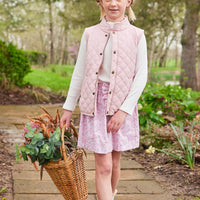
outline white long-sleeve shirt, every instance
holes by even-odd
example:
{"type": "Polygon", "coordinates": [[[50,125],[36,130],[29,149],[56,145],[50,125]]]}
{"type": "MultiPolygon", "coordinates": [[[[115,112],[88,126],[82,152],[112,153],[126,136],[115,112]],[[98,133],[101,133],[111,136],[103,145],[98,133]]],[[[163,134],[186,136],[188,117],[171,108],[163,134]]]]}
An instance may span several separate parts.
{"type": "MultiPolygon", "coordinates": [[[[125,100],[121,106],[120,109],[129,114],[132,115],[133,112],[139,98],[140,97],[145,86],[147,81],[147,51],[145,35],[143,33],[143,35],[140,40],[138,46],[137,54],[136,69],[136,74],[131,86],[129,93],[125,100]]],[[[74,110],[81,92],[81,87],[84,76],[85,67],[86,53],[86,44],[87,46],[86,40],[85,33],[83,33],[79,50],[79,52],[77,60],[72,77],[71,81],[70,86],[66,100],[63,106],[64,109],[72,111],[74,110]]],[[[104,55],[102,68],[100,68],[99,73],[99,79],[102,81],[106,82],[110,82],[111,61],[112,51],[112,32],[109,38],[104,51],[104,55]]]]}

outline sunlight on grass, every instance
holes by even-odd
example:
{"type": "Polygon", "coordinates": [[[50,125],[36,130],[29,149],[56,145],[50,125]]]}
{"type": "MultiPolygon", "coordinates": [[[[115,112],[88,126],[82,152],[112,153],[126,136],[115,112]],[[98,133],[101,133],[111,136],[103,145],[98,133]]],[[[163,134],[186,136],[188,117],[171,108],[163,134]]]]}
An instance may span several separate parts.
{"type": "Polygon", "coordinates": [[[73,72],[73,66],[62,66],[56,65],[45,68],[39,69],[32,69],[32,72],[27,75],[24,79],[24,81],[36,86],[53,91],[61,91],[65,90],[65,91],[69,89],[70,82],[71,80],[71,76],[73,72]]]}
{"type": "Polygon", "coordinates": [[[173,60],[168,60],[166,64],[166,67],[161,67],[163,68],[157,67],[152,67],[150,72],[150,76],[149,78],[151,82],[158,82],[162,84],[163,84],[167,81],[179,81],[180,77],[180,68],[178,67],[176,67],[176,63],[175,60],[171,59],[173,60]]]}

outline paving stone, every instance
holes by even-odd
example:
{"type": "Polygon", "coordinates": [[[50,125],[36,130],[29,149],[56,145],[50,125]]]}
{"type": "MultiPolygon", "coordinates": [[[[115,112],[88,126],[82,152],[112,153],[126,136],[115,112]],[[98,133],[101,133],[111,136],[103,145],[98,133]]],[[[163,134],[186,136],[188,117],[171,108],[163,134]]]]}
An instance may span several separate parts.
{"type": "MultiPolygon", "coordinates": [[[[42,193],[51,194],[58,194],[59,192],[58,190],[51,180],[41,180],[43,181],[37,180],[15,180],[14,183],[14,193],[17,194],[32,194],[30,193],[37,194],[44,194],[42,193]]],[[[138,193],[147,194],[161,194],[164,192],[160,186],[159,185],[159,184],[154,181],[121,181],[120,179],[118,186],[118,190],[120,194],[140,194],[138,193]]],[[[87,181],[88,185],[88,192],[90,193],[94,193],[96,192],[95,185],[95,181],[93,180],[89,180],[87,181]]]]}
{"type": "MultiPolygon", "coordinates": [[[[150,177],[141,170],[122,170],[120,176],[120,180],[134,180],[132,181],[141,180],[152,180],[152,178],[150,177]]],[[[22,170],[24,171],[13,171],[13,179],[16,180],[39,180],[40,178],[40,172],[35,170],[30,171],[26,171],[22,170]]],[[[95,178],[95,171],[86,171],[86,176],[88,180],[94,180],[95,178]]],[[[46,171],[44,169],[43,174],[43,180],[49,180],[51,179],[46,171]]]]}
{"type": "MultiPolygon", "coordinates": [[[[131,160],[121,160],[121,168],[122,170],[139,169],[143,169],[142,165],[141,165],[135,161],[131,160]]],[[[32,164],[31,165],[31,161],[25,161],[21,160],[20,162],[16,163],[15,167],[14,165],[14,170],[35,170],[32,164]]],[[[94,170],[95,168],[95,164],[93,160],[86,160],[85,162],[85,166],[87,170],[94,170]]],[[[38,163],[35,164],[38,166],[38,163]]]]}
{"type": "MultiPolygon", "coordinates": [[[[121,170],[120,176],[120,180],[127,180],[131,181],[142,180],[153,180],[152,178],[145,173],[144,172],[143,170],[121,170]]],[[[95,171],[86,171],[87,179],[90,180],[94,180],[95,178],[95,171]]]]}
{"type": "MultiPolygon", "coordinates": [[[[14,200],[48,200],[46,199],[51,200],[64,200],[64,199],[61,194],[54,195],[42,194],[17,194],[14,196],[14,200]]],[[[94,195],[89,195],[87,200],[96,200],[96,196],[94,195]]]]}
{"type": "Polygon", "coordinates": [[[14,196],[14,200],[48,200],[46,199],[51,200],[64,200],[63,196],[60,194],[15,194],[14,196]]]}
{"type": "MultiPolygon", "coordinates": [[[[163,194],[164,192],[163,190],[157,182],[151,180],[147,181],[148,180],[140,181],[134,181],[120,180],[117,189],[118,187],[118,192],[125,195],[128,194],[163,194]]],[[[95,188],[91,186],[95,185],[95,184],[94,180],[89,180],[88,183],[88,189],[90,193],[95,193],[95,188]]]]}
{"type": "Polygon", "coordinates": [[[165,194],[159,195],[161,194],[153,194],[155,195],[147,194],[136,194],[132,195],[126,194],[128,195],[124,195],[118,194],[120,195],[116,195],[115,200],[174,200],[174,198],[172,198],[172,197],[165,194]]]}
{"type": "MultiPolygon", "coordinates": [[[[126,160],[122,159],[121,162],[121,168],[122,170],[135,169],[143,169],[143,166],[135,161],[133,160],[126,160]]],[[[90,170],[94,170],[95,169],[95,165],[94,161],[88,160],[90,161],[86,161],[86,169],[90,170]]]]}

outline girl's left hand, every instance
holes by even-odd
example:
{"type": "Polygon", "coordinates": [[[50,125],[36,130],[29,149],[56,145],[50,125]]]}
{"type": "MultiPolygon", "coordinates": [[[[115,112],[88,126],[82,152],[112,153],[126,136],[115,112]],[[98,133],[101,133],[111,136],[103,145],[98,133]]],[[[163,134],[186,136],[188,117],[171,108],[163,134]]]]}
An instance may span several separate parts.
{"type": "Polygon", "coordinates": [[[113,133],[117,133],[120,128],[124,122],[126,118],[127,115],[129,115],[125,112],[121,110],[118,110],[111,118],[108,123],[107,126],[107,132],[110,133],[110,132],[113,133]]]}

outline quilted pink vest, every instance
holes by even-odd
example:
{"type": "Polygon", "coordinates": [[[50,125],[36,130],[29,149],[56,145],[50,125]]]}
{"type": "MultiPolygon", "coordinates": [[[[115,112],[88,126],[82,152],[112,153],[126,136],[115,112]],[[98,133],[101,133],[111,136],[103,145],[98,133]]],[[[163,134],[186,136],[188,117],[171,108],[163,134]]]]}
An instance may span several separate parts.
{"type": "Polygon", "coordinates": [[[112,54],[111,67],[110,82],[108,98],[107,103],[107,108],[106,115],[113,115],[120,107],[124,101],[128,94],[135,75],[136,62],[137,54],[137,49],[140,39],[143,34],[143,30],[131,25],[126,17],[122,22],[114,24],[114,28],[110,28],[110,26],[104,18],[101,23],[91,27],[85,29],[85,33],[87,45],[85,76],[84,77],[81,90],[81,95],[79,103],[79,106],[82,113],[91,116],[95,116],[96,112],[97,87],[98,85],[98,75],[99,69],[102,64],[103,60],[103,53],[107,42],[112,31],[112,54]]]}

